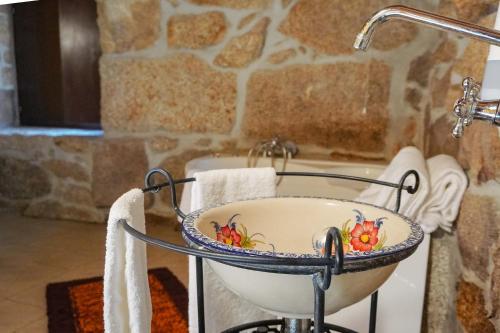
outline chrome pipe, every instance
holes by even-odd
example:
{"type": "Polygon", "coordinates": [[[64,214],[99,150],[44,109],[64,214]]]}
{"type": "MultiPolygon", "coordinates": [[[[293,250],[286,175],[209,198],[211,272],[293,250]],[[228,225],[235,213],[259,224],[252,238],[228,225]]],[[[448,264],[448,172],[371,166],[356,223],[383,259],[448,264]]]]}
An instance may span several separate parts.
{"type": "Polygon", "coordinates": [[[394,19],[418,23],[441,30],[453,32],[498,46],[500,46],[500,31],[487,28],[481,26],[447,17],[425,11],[398,5],[384,8],[375,13],[365,24],[360,32],[357,36],[354,43],[354,48],[358,50],[365,51],[369,46],[375,30],[379,25],[388,21],[394,19]]]}
{"type": "Polygon", "coordinates": [[[310,333],[311,331],[311,324],[312,324],[310,319],[300,319],[284,318],[284,326],[283,333],[310,333]]]}
{"type": "Polygon", "coordinates": [[[495,100],[489,101],[479,100],[476,105],[474,115],[474,119],[485,120],[483,121],[488,121],[497,126],[500,126],[500,100],[495,100]]]}

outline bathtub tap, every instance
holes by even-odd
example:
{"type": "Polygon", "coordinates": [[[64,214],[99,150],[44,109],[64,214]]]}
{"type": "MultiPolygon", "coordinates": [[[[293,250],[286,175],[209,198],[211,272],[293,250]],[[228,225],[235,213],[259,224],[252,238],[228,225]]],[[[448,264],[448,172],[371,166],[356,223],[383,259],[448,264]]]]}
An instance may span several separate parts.
{"type": "MultiPolygon", "coordinates": [[[[421,24],[441,30],[454,32],[465,36],[489,43],[490,45],[500,46],[500,31],[486,28],[473,24],[424,11],[404,6],[391,6],[380,10],[376,13],[366,22],[361,31],[357,36],[353,47],[364,52],[368,48],[374,32],[377,26],[392,19],[397,19],[421,24]]],[[[464,96],[455,102],[454,112],[458,120],[452,131],[453,137],[460,138],[463,134],[465,126],[469,126],[473,119],[477,119],[490,122],[496,126],[500,126],[500,110],[499,108],[500,100],[488,101],[483,101],[478,98],[480,86],[469,77],[463,80],[464,96]]]]}
{"type": "MultiPolygon", "coordinates": [[[[271,163],[272,167],[275,167],[275,157],[281,157],[283,160],[282,167],[281,171],[285,171],[287,161],[292,158],[298,153],[298,149],[297,145],[293,142],[289,140],[284,141],[278,137],[274,137],[268,141],[262,141],[258,143],[253,147],[249,150],[247,158],[247,167],[251,168],[256,166],[259,156],[267,157],[271,157],[271,163]]],[[[278,186],[281,183],[282,177],[279,177],[277,181],[278,186]]]]}
{"type": "Polygon", "coordinates": [[[281,157],[285,160],[291,159],[298,153],[298,149],[297,145],[293,142],[289,140],[284,141],[278,137],[274,137],[268,141],[262,141],[258,143],[253,147],[249,150],[247,162],[247,167],[255,167],[257,158],[262,154],[263,157],[271,157],[272,159],[275,157],[281,157]]]}

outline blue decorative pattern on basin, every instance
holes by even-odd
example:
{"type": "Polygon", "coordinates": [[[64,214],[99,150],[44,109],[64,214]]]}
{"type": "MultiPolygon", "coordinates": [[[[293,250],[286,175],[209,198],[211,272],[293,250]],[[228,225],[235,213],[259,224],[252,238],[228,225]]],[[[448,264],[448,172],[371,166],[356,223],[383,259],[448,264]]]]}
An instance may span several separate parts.
{"type": "MultiPolygon", "coordinates": [[[[409,235],[402,241],[392,245],[386,246],[375,247],[370,251],[350,251],[344,254],[344,266],[347,271],[353,271],[364,270],[397,262],[409,256],[416,248],[423,238],[423,232],[421,228],[404,216],[376,206],[349,200],[343,200],[324,198],[294,196],[292,197],[278,197],[281,198],[296,198],[333,200],[331,201],[359,204],[360,207],[365,206],[374,207],[380,210],[387,212],[388,215],[397,216],[409,226],[409,235]]],[[[300,253],[273,251],[272,248],[268,251],[239,247],[224,243],[208,236],[204,234],[194,225],[201,215],[211,209],[227,205],[232,203],[224,203],[193,212],[186,217],[183,222],[183,233],[190,242],[199,246],[216,251],[220,251],[242,255],[296,258],[315,258],[322,257],[322,253],[300,253]]],[[[370,222],[366,220],[361,212],[357,211],[356,219],[363,219],[357,223],[370,222]]],[[[375,219],[380,227],[383,218],[375,219]]],[[[266,199],[270,198],[258,198],[244,201],[252,201],[266,199]]],[[[240,212],[233,212],[236,214],[240,212]]]]}

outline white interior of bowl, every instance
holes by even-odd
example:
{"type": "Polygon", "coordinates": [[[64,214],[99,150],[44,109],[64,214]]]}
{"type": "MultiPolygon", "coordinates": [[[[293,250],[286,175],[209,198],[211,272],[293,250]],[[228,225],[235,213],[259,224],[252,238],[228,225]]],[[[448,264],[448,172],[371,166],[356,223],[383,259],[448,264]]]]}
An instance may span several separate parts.
{"type": "MultiPolygon", "coordinates": [[[[374,221],[379,218],[385,217],[377,233],[380,241],[382,234],[386,235],[383,249],[404,242],[409,236],[411,232],[410,224],[402,217],[389,211],[368,205],[347,201],[341,201],[332,199],[284,197],[286,198],[270,198],[235,202],[210,209],[200,215],[194,225],[201,233],[210,238],[217,239],[216,222],[220,229],[236,214],[240,214],[233,218],[235,229],[241,237],[245,232],[247,236],[255,235],[250,240],[255,241],[250,249],[260,251],[271,251],[274,246],[275,252],[301,254],[315,254],[313,243],[313,236],[319,232],[333,226],[341,229],[347,226],[350,234],[356,224],[357,211],[361,212],[366,221],[374,221]]],[[[225,243],[230,248],[242,244],[235,244],[229,240],[225,243]]],[[[357,252],[351,245],[350,251],[357,252]]],[[[372,247],[371,252],[379,252],[372,247]]]]}

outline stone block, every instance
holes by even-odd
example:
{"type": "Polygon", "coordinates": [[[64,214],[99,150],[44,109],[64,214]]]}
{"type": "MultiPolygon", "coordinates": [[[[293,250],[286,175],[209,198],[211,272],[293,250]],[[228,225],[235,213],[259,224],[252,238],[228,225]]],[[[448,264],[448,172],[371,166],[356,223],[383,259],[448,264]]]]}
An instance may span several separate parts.
{"type": "Polygon", "coordinates": [[[0,212],[13,213],[21,213],[25,210],[29,203],[29,201],[21,200],[22,201],[16,200],[9,200],[5,199],[2,197],[0,197],[0,212]]]}
{"type": "Polygon", "coordinates": [[[168,151],[176,148],[178,144],[178,139],[175,139],[164,136],[157,136],[148,140],[148,145],[153,152],[160,153],[168,151]]]}
{"type": "Polygon", "coordinates": [[[98,23],[100,32],[100,40],[103,53],[118,53],[144,49],[153,45],[159,37],[160,33],[160,23],[161,9],[159,0],[97,0],[98,23]]]}
{"type": "Polygon", "coordinates": [[[405,95],[406,102],[408,102],[416,111],[420,111],[420,103],[422,99],[422,94],[420,90],[415,88],[406,88],[405,95]]]}
{"type": "Polygon", "coordinates": [[[5,156],[16,156],[20,150],[23,152],[23,158],[29,159],[32,162],[37,162],[42,159],[47,158],[47,156],[52,150],[52,138],[45,136],[31,136],[19,135],[0,135],[0,155],[5,156]]]}
{"type": "Polygon", "coordinates": [[[4,50],[2,54],[2,62],[6,65],[13,66],[14,64],[14,57],[13,50],[10,49],[10,47],[5,49],[4,50]]]}
{"type": "MultiPolygon", "coordinates": [[[[463,53],[463,54],[453,67],[455,72],[464,77],[469,76],[480,82],[483,76],[485,66],[489,51],[489,44],[480,41],[470,40],[470,41],[463,53]]],[[[495,14],[492,14],[481,19],[478,24],[482,26],[493,28],[495,20],[495,14]]]]}
{"type": "Polygon", "coordinates": [[[102,125],[105,130],[132,131],[142,131],[163,130],[180,132],[184,133],[203,132],[228,133],[232,128],[235,119],[236,91],[236,75],[232,73],[222,73],[212,69],[209,65],[192,55],[180,54],[169,58],[153,59],[140,58],[120,59],[105,57],[101,59],[101,117],[102,125]]]}
{"type": "Polygon", "coordinates": [[[9,89],[13,89],[15,85],[15,72],[14,67],[4,67],[0,69],[0,88],[9,89]]]}
{"type": "Polygon", "coordinates": [[[56,177],[64,179],[70,179],[81,182],[89,182],[89,175],[87,170],[80,164],[64,160],[48,160],[41,163],[41,166],[55,175],[56,177]]]}
{"type": "Polygon", "coordinates": [[[471,22],[477,22],[483,15],[491,13],[496,11],[498,7],[498,1],[494,0],[483,0],[479,1],[473,0],[452,0],[452,1],[456,8],[457,14],[459,19],[465,20],[471,22]]]}
{"type": "Polygon", "coordinates": [[[239,0],[189,0],[190,2],[198,5],[217,6],[232,8],[237,9],[262,9],[268,7],[271,3],[272,0],[243,0],[245,1],[239,0]]]}
{"type": "Polygon", "coordinates": [[[265,43],[267,27],[268,27],[270,20],[268,17],[264,17],[248,32],[240,36],[234,37],[226,44],[222,51],[218,54],[214,60],[214,64],[223,67],[244,68],[260,57],[265,43]]]}
{"type": "Polygon", "coordinates": [[[497,329],[500,328],[498,324],[500,324],[500,247],[498,247],[492,257],[493,263],[493,269],[491,275],[491,289],[490,293],[491,297],[492,312],[492,316],[497,322],[497,329]]]}
{"type": "Polygon", "coordinates": [[[109,139],[96,143],[93,155],[92,184],[92,194],[95,204],[99,207],[109,207],[120,196],[133,188],[143,188],[144,175],[148,172],[148,162],[143,141],[139,139],[109,139]]]}
{"type": "Polygon", "coordinates": [[[70,153],[86,153],[90,152],[91,143],[96,139],[91,137],[77,136],[63,136],[59,137],[54,137],[54,144],[59,148],[65,152],[70,153]]]}
{"type": "Polygon", "coordinates": [[[248,25],[250,22],[254,20],[254,19],[257,15],[257,13],[252,13],[242,18],[238,24],[238,29],[241,29],[248,25]]]}
{"type": "Polygon", "coordinates": [[[34,217],[53,219],[69,220],[85,222],[96,222],[100,223],[105,222],[103,214],[96,209],[88,208],[83,208],[65,204],[54,200],[49,199],[49,200],[33,202],[24,210],[23,214],[27,216],[34,217]]]}
{"type": "Polygon", "coordinates": [[[15,125],[16,119],[15,104],[14,106],[15,101],[14,92],[13,90],[0,90],[0,127],[6,127],[15,125]]]}
{"type": "Polygon", "coordinates": [[[497,209],[493,198],[466,193],[463,199],[457,223],[457,232],[459,245],[463,266],[467,269],[471,270],[480,280],[486,281],[488,277],[488,270],[491,253],[490,248],[497,241],[499,234],[498,222],[496,214],[497,209]]]}
{"type": "Polygon", "coordinates": [[[12,42],[12,38],[11,27],[10,27],[8,18],[4,15],[0,15],[0,45],[6,47],[6,48],[10,48],[12,42]]]}
{"type": "Polygon", "coordinates": [[[195,147],[207,147],[211,145],[212,141],[212,139],[210,138],[200,138],[194,143],[195,147]]]}
{"type": "Polygon", "coordinates": [[[410,68],[408,72],[407,81],[414,81],[418,83],[421,87],[425,87],[428,85],[429,77],[430,73],[433,68],[435,64],[433,57],[433,53],[429,51],[414,59],[410,64],[410,68]]]}
{"type": "MultiPolygon", "coordinates": [[[[450,62],[455,59],[457,50],[455,42],[451,40],[445,39],[434,51],[430,50],[415,59],[410,63],[410,67],[407,78],[408,81],[414,81],[420,84],[420,86],[425,87],[429,84],[430,74],[435,67],[437,65],[450,62]]],[[[448,86],[446,85],[443,87],[432,87],[431,92],[434,92],[436,88],[439,90],[437,94],[440,96],[446,94],[442,90],[448,86]]],[[[446,73],[445,77],[450,74],[446,73]]],[[[441,78],[442,80],[446,80],[445,78],[441,78]]],[[[437,80],[437,77],[433,78],[437,80]]]]}
{"type": "Polygon", "coordinates": [[[7,135],[0,135],[0,154],[3,155],[12,154],[14,155],[21,151],[24,157],[31,160],[33,162],[47,157],[52,151],[52,138],[48,136],[43,136],[7,135]]]}
{"type": "Polygon", "coordinates": [[[381,62],[374,61],[364,64],[348,62],[322,65],[291,65],[278,70],[263,70],[254,72],[248,81],[246,101],[246,110],[243,122],[243,131],[248,137],[260,139],[272,137],[276,135],[290,138],[301,144],[316,144],[327,147],[368,152],[379,152],[384,150],[388,117],[387,105],[388,104],[391,68],[381,62]]]}
{"type": "Polygon", "coordinates": [[[459,147],[459,141],[451,135],[451,129],[456,121],[450,113],[446,113],[435,121],[433,125],[428,129],[429,143],[428,151],[426,154],[427,157],[430,157],[441,154],[445,154],[450,155],[454,157],[458,157],[459,147]]]}
{"type": "MultiPolygon", "coordinates": [[[[279,27],[280,32],[293,38],[321,53],[332,54],[354,54],[353,42],[363,25],[374,12],[394,2],[383,0],[373,0],[369,1],[359,0],[344,1],[340,0],[301,0],[291,9],[289,15],[279,27]]],[[[417,28],[413,24],[393,21],[380,27],[374,37],[372,47],[381,50],[389,50],[400,46],[414,39],[417,34],[417,28]]]]}
{"type": "Polygon", "coordinates": [[[58,198],[62,202],[74,204],[82,206],[87,206],[93,209],[95,208],[95,206],[90,189],[82,186],[70,184],[60,184],[54,188],[54,196],[58,198]]]}
{"type": "Polygon", "coordinates": [[[445,38],[441,43],[434,53],[433,56],[435,62],[438,63],[444,63],[449,62],[456,59],[457,55],[457,46],[455,41],[451,39],[445,38]]]}
{"type": "Polygon", "coordinates": [[[495,329],[492,323],[489,320],[485,308],[483,293],[482,289],[472,283],[461,280],[458,286],[457,309],[457,316],[465,333],[494,333],[495,329]]]}
{"type": "Polygon", "coordinates": [[[427,276],[427,283],[424,307],[423,332],[431,333],[436,332],[457,332],[458,326],[456,318],[456,287],[460,274],[460,254],[459,254],[456,234],[451,234],[447,233],[442,230],[438,230],[431,235],[431,243],[427,276]]]}
{"type": "Polygon", "coordinates": [[[290,48],[285,50],[279,51],[270,55],[267,59],[268,62],[272,64],[280,64],[296,56],[298,52],[294,49],[290,48]]]}
{"type": "Polygon", "coordinates": [[[26,200],[41,197],[50,193],[51,191],[51,182],[46,172],[38,166],[33,164],[28,161],[6,156],[2,156],[0,159],[0,195],[8,199],[21,200],[26,200]]]}
{"type": "Polygon", "coordinates": [[[224,37],[227,30],[227,27],[224,13],[214,11],[200,14],[176,15],[171,17],[168,23],[167,32],[169,46],[175,48],[184,48],[199,49],[214,45],[220,42],[224,37]]]}
{"type": "Polygon", "coordinates": [[[450,89],[451,83],[451,68],[441,77],[435,74],[432,76],[430,83],[430,88],[433,108],[443,107],[450,111],[454,108],[454,103],[450,104],[447,103],[447,96],[450,89]]]}
{"type": "Polygon", "coordinates": [[[460,151],[459,158],[468,166],[470,179],[475,183],[482,183],[490,180],[494,180],[500,177],[500,139],[497,128],[486,122],[475,120],[465,131],[464,137],[460,141],[460,151]]]}

